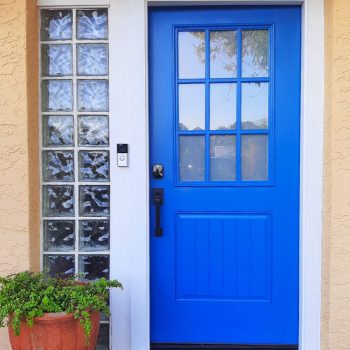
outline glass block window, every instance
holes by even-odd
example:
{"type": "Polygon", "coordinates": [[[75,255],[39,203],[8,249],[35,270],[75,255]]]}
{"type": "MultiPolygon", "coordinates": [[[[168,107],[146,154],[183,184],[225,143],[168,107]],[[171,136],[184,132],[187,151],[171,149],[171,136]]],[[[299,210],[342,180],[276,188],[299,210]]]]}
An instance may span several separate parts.
{"type": "MultiPolygon", "coordinates": [[[[110,182],[109,117],[109,100],[108,21],[108,10],[103,8],[71,9],[41,9],[41,25],[40,29],[41,45],[41,126],[42,202],[42,233],[43,269],[48,270],[50,274],[68,276],[79,273],[86,280],[94,280],[102,277],[109,278],[110,221],[110,182]]],[[[103,315],[97,350],[109,349],[109,319],[103,315]]]]}

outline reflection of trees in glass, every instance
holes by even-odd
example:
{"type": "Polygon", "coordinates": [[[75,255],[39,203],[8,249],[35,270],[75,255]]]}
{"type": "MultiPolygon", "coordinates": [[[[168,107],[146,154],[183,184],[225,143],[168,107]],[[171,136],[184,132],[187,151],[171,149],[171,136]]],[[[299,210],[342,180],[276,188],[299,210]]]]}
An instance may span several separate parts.
{"type": "MultiPolygon", "coordinates": [[[[251,66],[251,69],[258,72],[265,72],[268,68],[268,30],[244,30],[242,33],[242,57],[245,58],[245,64],[251,66]]],[[[237,55],[237,49],[236,40],[233,40],[233,37],[230,31],[211,31],[211,41],[210,54],[211,58],[222,57],[224,62],[231,62],[224,64],[223,69],[230,71],[236,72],[236,60],[232,59],[237,55]]],[[[198,56],[201,62],[205,62],[205,41],[203,38],[202,32],[191,32],[192,35],[197,38],[199,43],[195,48],[198,56]]]]}

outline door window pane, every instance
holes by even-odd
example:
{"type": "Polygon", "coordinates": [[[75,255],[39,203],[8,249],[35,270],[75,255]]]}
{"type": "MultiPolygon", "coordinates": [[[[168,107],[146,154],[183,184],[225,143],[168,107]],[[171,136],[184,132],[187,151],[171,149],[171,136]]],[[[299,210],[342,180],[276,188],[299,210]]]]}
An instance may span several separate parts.
{"type": "Polygon", "coordinates": [[[203,130],[205,127],[205,84],[180,84],[179,87],[179,130],[203,130]]]}
{"type": "Polygon", "coordinates": [[[237,50],[236,35],[236,31],[210,31],[210,78],[229,78],[236,77],[237,73],[237,50]]]}
{"type": "Polygon", "coordinates": [[[241,158],[242,169],[241,171],[242,181],[268,181],[268,135],[242,135],[241,158]]]}
{"type": "Polygon", "coordinates": [[[210,130],[229,130],[236,129],[236,84],[221,84],[210,84],[210,130]]]}
{"type": "Polygon", "coordinates": [[[214,135],[210,137],[210,181],[235,181],[236,177],[236,137],[233,135],[214,135]]]}
{"type": "Polygon", "coordinates": [[[179,136],[179,173],[180,181],[205,181],[205,136],[179,136]]]}
{"type": "Polygon", "coordinates": [[[269,53],[269,30],[242,30],[242,77],[267,77],[269,73],[269,53]]]}
{"type": "Polygon", "coordinates": [[[269,92],[268,83],[243,83],[242,86],[242,122],[241,129],[267,129],[268,127],[269,92]]]}
{"type": "Polygon", "coordinates": [[[180,79],[199,78],[205,78],[205,31],[192,31],[184,32],[178,32],[178,61],[179,77],[180,79]]]}

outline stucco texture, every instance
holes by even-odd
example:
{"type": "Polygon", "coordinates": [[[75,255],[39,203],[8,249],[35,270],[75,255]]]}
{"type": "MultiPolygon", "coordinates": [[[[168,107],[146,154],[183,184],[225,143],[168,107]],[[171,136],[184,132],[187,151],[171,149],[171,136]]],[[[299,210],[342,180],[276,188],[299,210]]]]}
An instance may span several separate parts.
{"type": "Polygon", "coordinates": [[[326,48],[325,137],[324,196],[323,287],[323,316],[322,339],[323,350],[350,350],[350,344],[350,0],[326,0],[325,4],[326,48]]]}
{"type": "MultiPolygon", "coordinates": [[[[33,256],[35,250],[38,257],[37,232],[38,214],[37,215],[38,187],[37,145],[38,141],[37,132],[37,71],[33,62],[37,60],[37,41],[32,38],[37,32],[35,0],[0,0],[0,243],[0,274],[5,275],[18,271],[38,268],[38,259],[33,256]],[[30,246],[37,246],[32,252],[30,246]]],[[[0,350],[10,349],[4,329],[0,331],[0,350]]]]}

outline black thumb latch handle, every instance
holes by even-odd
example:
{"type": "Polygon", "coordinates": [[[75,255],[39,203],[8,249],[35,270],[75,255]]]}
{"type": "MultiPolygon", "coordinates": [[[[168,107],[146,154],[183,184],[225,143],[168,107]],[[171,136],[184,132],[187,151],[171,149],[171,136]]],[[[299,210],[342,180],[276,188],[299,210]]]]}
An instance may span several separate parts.
{"type": "Polygon", "coordinates": [[[154,188],[153,191],[153,203],[156,207],[155,214],[156,212],[155,229],[155,236],[160,238],[163,234],[163,230],[161,226],[161,205],[163,205],[164,201],[164,193],[163,188],[154,188]]]}

